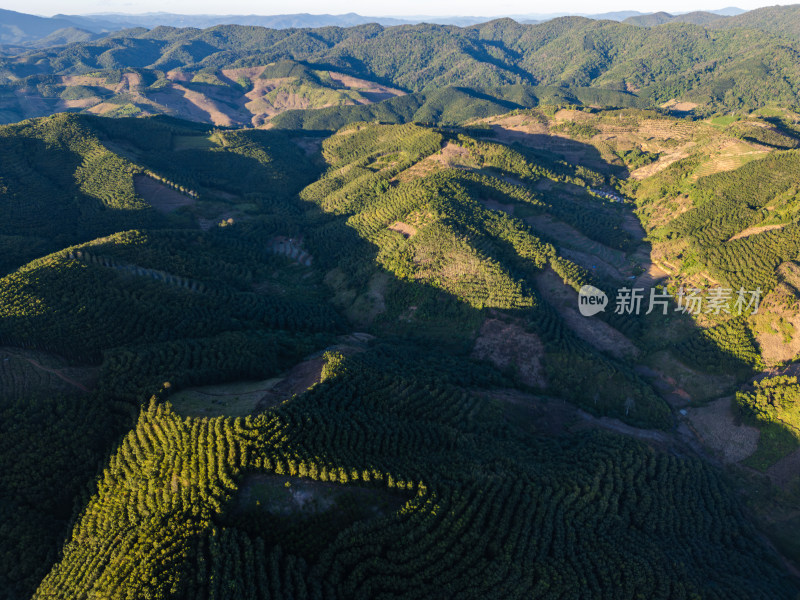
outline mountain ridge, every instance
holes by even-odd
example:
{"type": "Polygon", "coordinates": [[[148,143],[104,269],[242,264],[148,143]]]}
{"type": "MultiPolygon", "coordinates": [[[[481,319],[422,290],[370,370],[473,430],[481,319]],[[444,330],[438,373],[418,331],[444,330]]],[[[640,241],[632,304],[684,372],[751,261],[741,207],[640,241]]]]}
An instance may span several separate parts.
{"type": "Polygon", "coordinates": [[[516,108],[536,106],[535,92],[521,95],[515,86],[561,88],[574,95],[587,88],[594,89],[597,106],[629,106],[618,103],[631,96],[641,106],[691,106],[696,114],[711,114],[716,111],[755,110],[770,104],[794,106],[800,89],[800,42],[769,34],[754,40],[750,29],[733,28],[714,29],[678,22],[649,27],[577,17],[563,17],[530,26],[506,18],[465,28],[431,24],[384,27],[377,24],[311,29],[275,29],[229,25],[205,29],[160,27],[124,30],[99,39],[6,55],[0,58],[0,119],[9,122],[71,109],[110,114],[173,114],[223,125],[250,121],[256,116],[262,125],[275,107],[305,109],[376,101],[378,96],[353,97],[341,75],[360,80],[362,89],[392,89],[407,93],[429,93],[453,86],[467,87],[504,103],[506,94],[516,94],[516,108]],[[265,81],[279,64],[296,64],[290,81],[265,81]],[[238,82],[225,76],[223,72],[243,74],[238,82]],[[254,79],[248,74],[253,68],[262,72],[254,79]],[[229,115],[218,119],[210,115],[221,112],[229,115]],[[324,73],[339,73],[333,81],[324,73]]]}
{"type": "MultiPolygon", "coordinates": [[[[47,36],[61,29],[75,28],[97,35],[138,27],[150,29],[160,26],[205,28],[230,24],[276,28],[308,28],[334,26],[348,27],[371,23],[378,23],[384,26],[406,25],[428,23],[467,27],[504,17],[476,16],[445,16],[427,15],[410,17],[364,16],[356,13],[336,14],[315,14],[305,13],[270,15],[244,15],[184,14],[161,12],[135,14],[127,13],[66,14],[59,13],[49,17],[44,17],[0,9],[0,45],[23,45],[34,47],[53,45],[53,40],[46,40],[47,36]]],[[[618,11],[605,13],[575,15],[600,20],[646,19],[648,14],[636,11],[618,11]]],[[[521,23],[534,24],[570,15],[566,13],[524,14],[510,16],[521,23]]],[[[707,12],[719,15],[740,14],[740,9],[730,8],[707,12]]]]}

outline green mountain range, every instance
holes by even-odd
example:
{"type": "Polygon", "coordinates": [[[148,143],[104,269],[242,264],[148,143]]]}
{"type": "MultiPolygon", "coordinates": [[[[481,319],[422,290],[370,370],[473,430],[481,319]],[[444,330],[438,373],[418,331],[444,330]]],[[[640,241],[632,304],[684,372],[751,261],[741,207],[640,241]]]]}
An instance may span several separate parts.
{"type": "Polygon", "coordinates": [[[243,26],[135,29],[93,40],[4,55],[0,62],[0,254],[0,599],[121,599],[614,598],[796,600],[800,591],[800,383],[800,113],[797,106],[795,44],[784,31],[764,36],[752,28],[563,18],[529,26],[506,19],[469,27],[418,25],[278,30],[243,26]]]}
{"type": "Polygon", "coordinates": [[[109,115],[165,114],[221,125],[263,124],[284,110],[374,103],[402,93],[430,94],[449,86],[469,88],[508,108],[530,108],[538,103],[537,90],[520,91],[520,87],[556,89],[580,98],[587,87],[595,91],[584,103],[599,106],[660,106],[669,102],[692,105],[697,114],[795,105],[799,82],[796,37],[792,32],[797,19],[791,7],[780,9],[782,28],[773,27],[769,11],[725,18],[725,29],[711,29],[681,22],[649,27],[575,17],[556,19],[537,25],[522,25],[507,19],[464,28],[427,24],[386,28],[375,24],[348,28],[294,29],[278,30],[238,26],[220,26],[203,30],[165,28],[129,30],[98,39],[0,57],[0,117],[7,122],[64,111],[86,111],[109,115]],[[760,27],[766,32],[754,38],[751,29],[760,27]]]}

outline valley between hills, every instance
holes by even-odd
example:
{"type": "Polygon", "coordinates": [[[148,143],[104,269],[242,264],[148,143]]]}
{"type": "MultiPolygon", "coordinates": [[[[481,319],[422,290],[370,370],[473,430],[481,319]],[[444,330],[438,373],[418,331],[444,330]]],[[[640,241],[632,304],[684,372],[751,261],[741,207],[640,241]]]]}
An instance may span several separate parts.
{"type": "Polygon", "coordinates": [[[800,512],[800,130],[791,29],[749,44],[747,59],[724,60],[754,29],[678,23],[644,26],[568,17],[530,26],[502,20],[468,27],[419,25],[282,30],[237,26],[136,30],[0,56],[0,360],[0,598],[537,598],[794,599],[798,592],[800,512]],[[606,310],[584,317],[580,298],[588,286],[608,294],[606,310]],[[624,302],[625,291],[642,290],[641,311],[624,302]]]}

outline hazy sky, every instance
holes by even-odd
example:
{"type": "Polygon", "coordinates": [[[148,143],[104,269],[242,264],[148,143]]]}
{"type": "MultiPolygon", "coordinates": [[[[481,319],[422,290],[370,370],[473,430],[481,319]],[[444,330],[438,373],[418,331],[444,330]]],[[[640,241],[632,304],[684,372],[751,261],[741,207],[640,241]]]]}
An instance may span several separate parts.
{"type": "Polygon", "coordinates": [[[638,3],[632,0],[606,0],[602,2],[586,0],[563,0],[559,2],[532,2],[528,0],[449,0],[434,2],[423,0],[406,0],[402,2],[376,2],[372,0],[295,0],[291,2],[236,0],[82,0],[0,0],[0,8],[48,16],[56,13],[73,14],[120,12],[130,13],[161,12],[192,14],[258,14],[263,15],[297,13],[301,12],[338,14],[350,12],[373,16],[426,15],[451,15],[490,16],[540,14],[559,12],[584,13],[598,13],[621,10],[684,12],[705,9],[715,9],[731,6],[748,9],[777,4],[792,4],[793,2],[767,2],[756,0],[659,0],[647,3],[638,3]]]}

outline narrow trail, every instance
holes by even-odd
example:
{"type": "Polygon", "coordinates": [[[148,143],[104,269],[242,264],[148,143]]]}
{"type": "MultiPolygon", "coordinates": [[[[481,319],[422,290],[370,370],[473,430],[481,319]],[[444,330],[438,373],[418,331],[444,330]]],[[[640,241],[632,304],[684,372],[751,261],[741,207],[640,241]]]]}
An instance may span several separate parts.
{"type": "Polygon", "coordinates": [[[43,365],[34,359],[16,354],[12,354],[13,357],[27,361],[29,363],[36,368],[52,374],[76,388],[86,393],[90,393],[92,391],[79,382],[69,377],[62,372],[62,369],[54,369],[43,365]]]}

